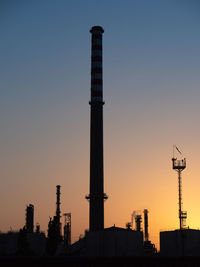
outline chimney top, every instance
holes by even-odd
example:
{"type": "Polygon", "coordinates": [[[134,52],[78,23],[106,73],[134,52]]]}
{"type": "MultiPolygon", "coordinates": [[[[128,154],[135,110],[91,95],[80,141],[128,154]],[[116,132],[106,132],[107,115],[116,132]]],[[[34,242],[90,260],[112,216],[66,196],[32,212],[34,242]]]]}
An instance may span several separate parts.
{"type": "Polygon", "coordinates": [[[104,30],[101,26],[93,26],[90,31],[90,33],[95,34],[95,33],[97,34],[101,34],[105,31],[104,30]]]}

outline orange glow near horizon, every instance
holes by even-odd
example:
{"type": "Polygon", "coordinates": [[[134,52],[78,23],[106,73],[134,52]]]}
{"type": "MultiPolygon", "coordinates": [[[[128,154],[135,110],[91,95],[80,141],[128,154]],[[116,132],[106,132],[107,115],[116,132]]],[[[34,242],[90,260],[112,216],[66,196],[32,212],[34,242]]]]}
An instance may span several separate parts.
{"type": "MultiPolygon", "coordinates": [[[[171,169],[171,159],[166,157],[167,163],[162,160],[166,154],[160,151],[161,157],[156,157],[157,151],[152,152],[146,152],[146,157],[141,160],[139,151],[142,148],[138,147],[137,156],[131,155],[125,159],[122,156],[118,157],[114,152],[105,163],[105,192],[109,195],[109,199],[105,203],[105,228],[114,225],[125,228],[126,223],[130,221],[133,210],[139,210],[143,211],[146,207],[149,211],[149,233],[150,239],[156,246],[159,250],[159,231],[166,230],[178,229],[179,225],[178,214],[178,184],[177,173],[171,169]],[[155,156],[150,158],[151,153],[155,156]]],[[[71,168],[68,168],[68,180],[59,168],[54,169],[54,173],[52,173],[52,167],[46,174],[46,179],[42,180],[42,173],[41,176],[41,184],[34,184],[34,180],[27,181],[23,184],[16,184],[10,191],[12,201],[19,203],[13,211],[14,202],[9,202],[1,212],[5,214],[1,224],[1,231],[9,231],[11,226],[13,230],[23,227],[25,220],[25,206],[30,203],[34,204],[35,208],[35,224],[39,222],[42,230],[46,231],[49,217],[55,215],[56,205],[56,185],[61,184],[61,213],[72,212],[72,241],[77,241],[80,235],[84,235],[84,231],[88,228],[89,204],[84,198],[89,189],[89,177],[88,168],[82,163],[77,170],[73,158],[71,168]],[[58,177],[56,183],[54,178],[55,172],[58,177]],[[84,173],[84,178],[80,179],[80,173],[84,173]],[[24,196],[24,190],[25,186],[27,192],[24,196]],[[12,196],[17,197],[16,201],[12,196]]],[[[195,167],[188,160],[187,164],[189,165],[183,173],[183,207],[188,213],[187,225],[191,228],[199,228],[200,222],[200,215],[198,215],[198,170],[192,171],[195,167]]],[[[64,160],[62,164],[63,169],[65,164],[69,164],[64,160]]],[[[2,197],[6,200],[6,194],[2,197]]],[[[35,175],[40,174],[37,171],[35,175]]],[[[64,223],[64,218],[61,222],[64,223]]]]}

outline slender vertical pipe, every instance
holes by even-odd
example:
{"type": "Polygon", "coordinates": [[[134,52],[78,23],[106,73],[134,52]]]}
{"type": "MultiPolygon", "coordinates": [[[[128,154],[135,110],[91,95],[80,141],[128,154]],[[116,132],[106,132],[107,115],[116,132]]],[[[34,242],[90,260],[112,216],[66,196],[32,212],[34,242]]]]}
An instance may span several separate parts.
{"type": "Polygon", "coordinates": [[[60,223],[60,216],[61,218],[60,213],[60,187],[62,186],[58,185],[56,186],[57,190],[56,195],[57,195],[56,210],[56,215],[58,223],[59,225],[60,223]]]}
{"type": "Polygon", "coordinates": [[[180,229],[181,231],[183,227],[182,222],[182,198],[181,183],[181,170],[178,170],[178,180],[179,194],[179,215],[180,225],[180,229]]]}
{"type": "Polygon", "coordinates": [[[148,241],[149,240],[148,227],[148,210],[146,209],[144,209],[144,231],[145,241],[148,241]]]}

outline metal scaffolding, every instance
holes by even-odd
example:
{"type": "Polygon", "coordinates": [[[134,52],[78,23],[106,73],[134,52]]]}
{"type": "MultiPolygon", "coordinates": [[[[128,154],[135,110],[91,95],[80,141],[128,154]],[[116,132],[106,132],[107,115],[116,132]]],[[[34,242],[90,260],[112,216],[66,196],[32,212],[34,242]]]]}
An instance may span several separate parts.
{"type": "Polygon", "coordinates": [[[173,157],[172,160],[172,168],[177,171],[178,175],[178,198],[179,204],[178,202],[179,208],[179,216],[180,226],[180,230],[182,230],[186,228],[186,224],[187,212],[182,210],[183,203],[182,202],[182,178],[181,174],[182,172],[186,167],[186,159],[179,160],[175,157],[173,157]]]}

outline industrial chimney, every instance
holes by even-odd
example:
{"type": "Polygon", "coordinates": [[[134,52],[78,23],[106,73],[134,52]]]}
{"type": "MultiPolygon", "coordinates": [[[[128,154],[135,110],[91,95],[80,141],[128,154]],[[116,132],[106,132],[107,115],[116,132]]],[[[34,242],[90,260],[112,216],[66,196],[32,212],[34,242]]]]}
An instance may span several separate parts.
{"type": "Polygon", "coordinates": [[[60,211],[61,213],[60,208],[60,203],[61,205],[60,200],[60,193],[61,195],[60,190],[61,186],[59,185],[57,185],[56,188],[57,189],[56,192],[57,197],[56,206],[56,221],[59,235],[61,235],[61,227],[60,218],[61,218],[60,211]]]}
{"type": "Polygon", "coordinates": [[[148,241],[149,240],[148,225],[148,210],[146,209],[144,209],[144,233],[145,241],[148,241]]]}
{"type": "Polygon", "coordinates": [[[136,231],[139,231],[140,233],[141,229],[141,223],[142,219],[141,215],[136,215],[135,217],[136,231]]]}
{"type": "Polygon", "coordinates": [[[90,231],[99,231],[104,229],[104,200],[108,198],[104,192],[104,181],[103,158],[103,97],[103,90],[102,67],[102,35],[104,31],[102,27],[98,26],[95,26],[91,28],[90,32],[92,35],[91,65],[91,101],[89,102],[91,107],[90,135],[90,194],[86,198],[90,203],[90,225],[89,227],[90,231]]]}
{"type": "Polygon", "coordinates": [[[58,219],[58,220],[60,224],[60,187],[62,186],[58,185],[56,186],[57,190],[56,193],[57,197],[56,208],[56,215],[58,219]]]}
{"type": "Polygon", "coordinates": [[[34,228],[34,205],[30,204],[26,207],[26,227],[25,225],[26,230],[28,233],[32,233],[34,228]]]}

